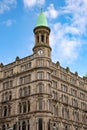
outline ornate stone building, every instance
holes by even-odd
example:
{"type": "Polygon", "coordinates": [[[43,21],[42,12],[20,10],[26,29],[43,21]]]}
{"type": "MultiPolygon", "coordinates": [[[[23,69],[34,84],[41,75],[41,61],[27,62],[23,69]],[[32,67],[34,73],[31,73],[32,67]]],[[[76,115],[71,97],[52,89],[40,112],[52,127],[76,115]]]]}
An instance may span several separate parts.
{"type": "Polygon", "coordinates": [[[59,62],[53,63],[51,57],[51,49],[49,41],[50,31],[51,31],[49,27],[48,26],[46,18],[43,12],[41,12],[38,18],[36,26],[34,29],[35,43],[33,50],[33,54],[27,57],[21,59],[18,57],[16,57],[16,60],[12,63],[6,65],[0,64],[0,130],[87,130],[87,77],[85,77],[81,78],[76,71],[75,73],[70,72],[69,67],[65,68],[61,67],[59,62]]]}

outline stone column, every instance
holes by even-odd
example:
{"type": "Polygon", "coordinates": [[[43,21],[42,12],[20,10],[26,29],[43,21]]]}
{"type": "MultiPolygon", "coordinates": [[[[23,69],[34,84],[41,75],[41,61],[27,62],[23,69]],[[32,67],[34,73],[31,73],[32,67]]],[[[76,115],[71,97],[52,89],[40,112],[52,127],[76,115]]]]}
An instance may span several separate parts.
{"type": "Polygon", "coordinates": [[[41,43],[41,33],[39,33],[39,43],[41,43]]]}
{"type": "Polygon", "coordinates": [[[46,32],[44,35],[44,43],[46,44],[47,43],[46,38],[46,32]]]}

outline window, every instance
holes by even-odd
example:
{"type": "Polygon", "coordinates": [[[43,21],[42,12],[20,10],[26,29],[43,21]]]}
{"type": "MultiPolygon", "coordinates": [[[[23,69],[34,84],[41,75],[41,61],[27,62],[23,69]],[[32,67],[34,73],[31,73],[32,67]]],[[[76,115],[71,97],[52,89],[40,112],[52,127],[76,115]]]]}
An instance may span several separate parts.
{"type": "Polygon", "coordinates": [[[70,83],[76,85],[77,81],[76,83],[76,79],[72,78],[70,78],[70,83]]]}
{"type": "Polygon", "coordinates": [[[82,88],[84,88],[84,83],[83,82],[79,82],[79,86],[82,88]]]}
{"type": "Polygon", "coordinates": [[[27,96],[28,94],[27,88],[26,86],[23,90],[24,94],[24,96],[27,96]]]}
{"type": "Polygon", "coordinates": [[[79,112],[78,111],[74,111],[73,114],[74,117],[72,118],[76,121],[79,121],[79,112]]]}
{"type": "Polygon", "coordinates": [[[8,115],[12,114],[11,113],[11,108],[9,104],[8,106],[8,115]]]}
{"type": "Polygon", "coordinates": [[[48,125],[48,130],[50,130],[50,120],[49,118],[48,125]]]}
{"type": "Polygon", "coordinates": [[[62,102],[68,104],[68,96],[64,95],[62,95],[62,102]]]}
{"type": "Polygon", "coordinates": [[[72,104],[74,107],[78,107],[78,103],[76,99],[72,99],[72,104]]]}
{"type": "Polygon", "coordinates": [[[7,89],[13,87],[13,81],[11,80],[9,81],[7,81],[3,83],[3,89],[7,89]]]}
{"type": "Polygon", "coordinates": [[[13,130],[16,130],[17,129],[17,125],[16,122],[13,126],[13,130]]]}
{"type": "Polygon", "coordinates": [[[52,96],[53,94],[53,99],[56,100],[58,100],[58,96],[57,92],[53,91],[52,96]]]}
{"type": "Polygon", "coordinates": [[[51,73],[47,72],[47,80],[50,80],[50,74],[51,73]]]}
{"type": "Polygon", "coordinates": [[[42,110],[42,99],[39,99],[39,110],[42,110]]]}
{"type": "Polygon", "coordinates": [[[43,66],[44,65],[44,61],[41,59],[39,60],[38,61],[38,66],[43,66]]]}
{"type": "Polygon", "coordinates": [[[58,107],[55,105],[53,105],[53,113],[56,117],[58,114],[58,107]]]}
{"type": "Polygon", "coordinates": [[[9,100],[13,99],[12,98],[12,92],[10,90],[9,95],[9,100]]]}
{"type": "Polygon", "coordinates": [[[28,113],[30,110],[30,101],[28,101],[28,113]]]}
{"type": "Polygon", "coordinates": [[[2,127],[2,130],[6,130],[6,128],[4,124],[2,127]]]}
{"type": "Polygon", "coordinates": [[[39,79],[43,79],[44,77],[44,73],[42,72],[38,72],[37,75],[38,80],[39,79]]]}
{"type": "Polygon", "coordinates": [[[81,103],[81,109],[86,110],[86,103],[82,102],[81,103]]]}
{"type": "Polygon", "coordinates": [[[21,71],[24,71],[30,68],[31,68],[31,62],[28,63],[21,66],[21,71]]]}
{"type": "Polygon", "coordinates": [[[43,85],[41,84],[39,84],[39,93],[42,93],[43,91],[43,85]]]}
{"type": "Polygon", "coordinates": [[[62,110],[62,116],[67,119],[69,118],[69,109],[65,107],[63,107],[62,110]]]}
{"type": "Polygon", "coordinates": [[[40,118],[38,121],[38,130],[43,130],[43,120],[40,118]]]}
{"type": "Polygon", "coordinates": [[[22,89],[20,87],[19,92],[19,97],[22,97],[22,89]]]}
{"type": "Polygon", "coordinates": [[[28,130],[30,130],[30,126],[29,121],[28,119],[28,130]]]}
{"type": "Polygon", "coordinates": [[[24,120],[22,123],[22,130],[26,130],[26,122],[24,120]]]}
{"type": "Polygon", "coordinates": [[[31,91],[31,87],[29,85],[28,87],[20,88],[19,91],[19,97],[25,97],[29,95],[30,95],[31,91]]]}
{"type": "Polygon", "coordinates": [[[19,113],[23,112],[22,111],[22,106],[20,102],[19,104],[19,113]]]}
{"type": "Polygon", "coordinates": [[[41,41],[44,42],[44,35],[41,36],[41,41]]]}
{"type": "Polygon", "coordinates": [[[61,79],[67,81],[67,75],[62,73],[61,72],[60,77],[61,79]]]}
{"type": "Polygon", "coordinates": [[[23,113],[27,112],[26,111],[26,102],[23,102],[23,113]]]}
{"type": "Polygon", "coordinates": [[[10,91],[11,92],[6,92],[2,94],[2,102],[8,101],[12,99],[12,92],[10,91]]]}
{"type": "Polygon", "coordinates": [[[51,111],[51,100],[49,99],[47,103],[48,103],[48,110],[51,111]]]}
{"type": "Polygon", "coordinates": [[[80,93],[80,98],[85,100],[85,94],[81,92],[80,93]]]}
{"type": "Polygon", "coordinates": [[[77,96],[77,90],[76,90],[72,88],[71,89],[71,93],[73,96],[77,96]]]}
{"type": "Polygon", "coordinates": [[[10,70],[5,72],[4,73],[4,77],[12,76],[13,74],[13,69],[10,70]]]}
{"type": "Polygon", "coordinates": [[[52,85],[48,84],[48,93],[51,94],[51,86],[52,85]]]}
{"type": "Polygon", "coordinates": [[[30,111],[30,101],[25,101],[27,102],[22,102],[20,103],[19,101],[18,108],[19,113],[25,113],[30,111]]]}
{"type": "Polygon", "coordinates": [[[5,118],[7,115],[7,110],[8,112],[7,106],[4,106],[3,111],[4,112],[3,115],[5,118]]]}
{"type": "Polygon", "coordinates": [[[63,84],[61,84],[61,89],[63,92],[67,92],[67,86],[63,84]]]}
{"type": "Polygon", "coordinates": [[[5,92],[5,96],[4,94],[5,98],[4,97],[5,101],[8,101],[8,92],[5,92]]]}
{"type": "Polygon", "coordinates": [[[24,77],[24,83],[29,83],[31,80],[31,74],[30,74],[24,77]]]}
{"type": "Polygon", "coordinates": [[[57,88],[57,82],[53,80],[52,82],[52,86],[55,88],[57,88]]]}
{"type": "Polygon", "coordinates": [[[20,82],[21,86],[23,84],[29,83],[31,80],[31,74],[28,75],[20,78],[20,82]]]}

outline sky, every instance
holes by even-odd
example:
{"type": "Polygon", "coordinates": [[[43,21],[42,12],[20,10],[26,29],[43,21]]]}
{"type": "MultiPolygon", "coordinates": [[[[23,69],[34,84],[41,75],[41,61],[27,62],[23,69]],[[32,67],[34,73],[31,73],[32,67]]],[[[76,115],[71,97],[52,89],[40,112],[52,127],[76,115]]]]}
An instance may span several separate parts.
{"type": "Polygon", "coordinates": [[[51,30],[50,39],[50,45],[52,48],[52,59],[55,64],[58,60],[59,61],[61,66],[65,68],[68,66],[73,73],[78,72],[78,73],[82,78],[87,72],[87,0],[0,0],[0,63],[7,64],[11,63],[11,62],[15,61],[16,56],[18,56],[21,58],[28,56],[32,54],[33,54],[32,49],[34,45],[34,36],[33,29],[35,28],[38,16],[40,13],[42,7],[44,12],[47,18],[48,23],[51,30]]]}

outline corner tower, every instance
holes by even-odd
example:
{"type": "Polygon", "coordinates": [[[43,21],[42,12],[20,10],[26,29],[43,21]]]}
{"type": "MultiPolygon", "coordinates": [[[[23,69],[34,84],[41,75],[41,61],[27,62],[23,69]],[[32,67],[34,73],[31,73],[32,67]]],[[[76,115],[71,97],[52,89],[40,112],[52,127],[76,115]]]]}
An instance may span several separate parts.
{"type": "Polygon", "coordinates": [[[38,17],[37,21],[36,26],[34,29],[35,41],[35,45],[33,49],[34,54],[36,54],[38,56],[42,56],[50,58],[51,56],[51,48],[49,44],[49,39],[50,31],[51,31],[49,27],[48,26],[47,20],[45,15],[41,10],[41,12],[38,17]]]}

